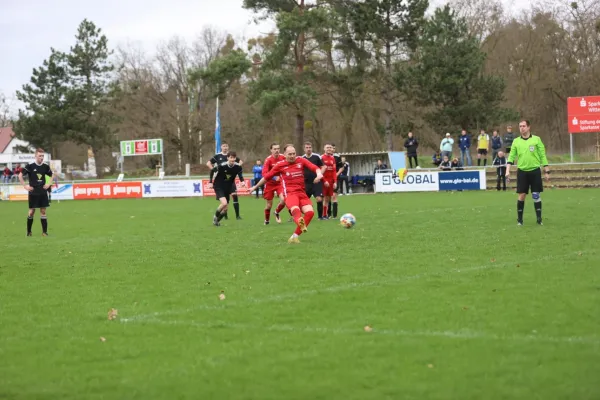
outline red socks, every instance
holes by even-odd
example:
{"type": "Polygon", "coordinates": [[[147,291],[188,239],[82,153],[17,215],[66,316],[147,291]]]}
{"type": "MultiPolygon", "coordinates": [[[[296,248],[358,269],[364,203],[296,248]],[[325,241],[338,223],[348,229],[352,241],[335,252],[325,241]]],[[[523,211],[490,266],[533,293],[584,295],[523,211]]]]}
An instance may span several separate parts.
{"type": "Polygon", "coordinates": [[[329,205],[323,205],[323,217],[327,217],[328,213],[328,211],[329,205]]]}
{"type": "Polygon", "coordinates": [[[275,213],[279,214],[283,209],[284,207],[285,209],[285,203],[279,203],[276,209],[275,213]]]}
{"type": "Polygon", "coordinates": [[[293,212],[292,210],[291,213],[292,215],[295,223],[298,224],[299,219],[302,217],[301,210],[298,208],[294,208],[293,212]]]}
{"type": "Polygon", "coordinates": [[[304,218],[305,220],[305,224],[308,228],[308,226],[310,223],[310,222],[314,216],[314,211],[309,211],[305,213],[304,218]]]}
{"type": "Polygon", "coordinates": [[[264,212],[265,217],[265,221],[269,222],[268,221],[270,220],[270,216],[271,210],[269,209],[265,209],[264,212]]]}

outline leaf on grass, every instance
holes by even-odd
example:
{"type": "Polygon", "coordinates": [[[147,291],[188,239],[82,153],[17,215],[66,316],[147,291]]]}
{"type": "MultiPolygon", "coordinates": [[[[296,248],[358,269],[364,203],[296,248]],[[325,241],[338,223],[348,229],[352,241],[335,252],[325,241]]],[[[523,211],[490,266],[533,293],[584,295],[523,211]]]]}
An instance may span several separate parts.
{"type": "Polygon", "coordinates": [[[219,294],[219,299],[221,300],[225,300],[226,297],[223,291],[219,294]]]}
{"type": "Polygon", "coordinates": [[[582,252],[580,252],[582,251],[578,252],[578,256],[582,256],[582,252]]]}
{"type": "Polygon", "coordinates": [[[108,313],[108,320],[113,320],[117,318],[118,314],[118,310],[114,308],[111,308],[108,313]]]}
{"type": "Polygon", "coordinates": [[[496,259],[495,258],[491,258],[490,261],[492,263],[496,262],[496,259]]]}
{"type": "Polygon", "coordinates": [[[468,310],[468,307],[465,306],[464,308],[463,306],[463,310],[468,310]]]}
{"type": "Polygon", "coordinates": [[[519,268],[520,266],[520,264],[517,264],[516,267],[519,268]]]}
{"type": "Polygon", "coordinates": [[[100,337],[100,341],[103,342],[107,341],[106,340],[106,338],[102,337],[100,337]]]}
{"type": "Polygon", "coordinates": [[[246,270],[245,273],[248,274],[250,273],[250,270],[246,270]]]}
{"type": "Polygon", "coordinates": [[[428,364],[427,367],[431,369],[432,368],[435,366],[432,364],[428,364]]]}
{"type": "Polygon", "coordinates": [[[369,325],[367,325],[364,327],[364,331],[367,332],[372,332],[373,328],[369,325]]]}

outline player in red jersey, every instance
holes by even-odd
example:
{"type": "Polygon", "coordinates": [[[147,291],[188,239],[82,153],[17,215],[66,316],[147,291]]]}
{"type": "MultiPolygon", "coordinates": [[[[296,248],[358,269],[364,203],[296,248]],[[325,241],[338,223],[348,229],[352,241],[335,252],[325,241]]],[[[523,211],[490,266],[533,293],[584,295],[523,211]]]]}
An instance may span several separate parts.
{"type": "Polygon", "coordinates": [[[305,191],[304,174],[304,168],[307,168],[316,173],[315,183],[318,183],[323,177],[321,169],[309,161],[301,157],[296,157],[296,151],[293,145],[289,144],[284,147],[285,160],[277,163],[270,171],[266,173],[256,185],[249,189],[252,192],[276,175],[281,176],[281,183],[286,205],[290,211],[297,226],[293,234],[288,241],[290,243],[299,243],[299,235],[307,230],[307,228],[314,215],[312,204],[305,191]]]}
{"type": "MultiPolygon", "coordinates": [[[[270,215],[274,197],[276,192],[280,200],[280,201],[275,211],[275,216],[277,223],[281,223],[281,219],[279,214],[285,206],[285,202],[281,185],[281,181],[279,176],[275,176],[271,180],[267,181],[263,191],[263,197],[266,201],[266,204],[264,212],[265,218],[264,224],[268,225],[270,221],[270,215]]],[[[284,161],[285,157],[280,154],[280,146],[276,143],[272,143],[270,146],[271,155],[264,160],[262,174],[263,176],[269,172],[277,162],[284,161]]]]}
{"type": "Polygon", "coordinates": [[[323,174],[323,219],[329,219],[328,213],[328,209],[337,186],[337,179],[336,162],[333,151],[333,147],[331,143],[326,143],[324,147],[325,154],[321,156],[323,164],[322,170],[323,174]]]}

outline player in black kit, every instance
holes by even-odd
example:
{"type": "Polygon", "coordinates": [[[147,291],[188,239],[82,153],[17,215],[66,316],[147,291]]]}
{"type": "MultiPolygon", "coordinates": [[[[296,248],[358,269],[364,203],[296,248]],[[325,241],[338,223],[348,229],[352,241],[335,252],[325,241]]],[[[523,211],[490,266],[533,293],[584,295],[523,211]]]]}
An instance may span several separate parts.
{"type": "MultiPolygon", "coordinates": [[[[227,162],[227,157],[229,150],[229,146],[227,142],[222,142],[221,147],[221,153],[216,154],[208,161],[206,165],[210,168],[210,180],[212,181],[213,176],[216,171],[217,166],[223,163],[227,162]]],[[[236,216],[238,220],[242,219],[240,215],[238,198],[236,185],[235,184],[235,180],[232,180],[232,186],[231,195],[233,199],[233,203],[236,216]]],[[[241,166],[243,163],[237,156],[235,162],[241,166]]],[[[227,219],[227,213],[225,213],[225,219],[227,219]]]]}
{"type": "MultiPolygon", "coordinates": [[[[317,175],[305,167],[304,172],[304,176],[306,191],[306,195],[309,197],[314,196],[317,202],[317,211],[319,220],[323,220],[323,203],[322,182],[314,183],[313,182],[317,175]]],[[[305,153],[302,157],[319,167],[323,167],[323,163],[320,155],[312,151],[312,142],[305,142],[304,147],[305,153]]]]}
{"type": "Polygon", "coordinates": [[[245,186],[245,182],[242,173],[242,168],[240,164],[236,162],[237,158],[236,152],[230,151],[227,155],[227,161],[217,165],[216,171],[210,182],[213,183],[213,186],[217,199],[221,202],[215,213],[213,220],[213,225],[220,226],[220,220],[223,218],[227,211],[230,195],[234,194],[235,180],[236,176],[239,176],[241,182],[245,186]]]}
{"type": "Polygon", "coordinates": [[[35,162],[27,165],[19,175],[20,182],[28,192],[28,197],[29,209],[27,221],[27,236],[32,236],[31,228],[32,228],[34,214],[36,209],[40,208],[42,230],[43,230],[42,236],[48,236],[47,230],[48,228],[46,210],[49,205],[48,188],[52,186],[53,174],[51,168],[46,164],[43,163],[44,157],[44,149],[37,148],[35,155],[35,162]],[[28,175],[28,182],[26,185],[23,176],[28,175]],[[46,183],[46,176],[50,176],[50,180],[46,183]]]}

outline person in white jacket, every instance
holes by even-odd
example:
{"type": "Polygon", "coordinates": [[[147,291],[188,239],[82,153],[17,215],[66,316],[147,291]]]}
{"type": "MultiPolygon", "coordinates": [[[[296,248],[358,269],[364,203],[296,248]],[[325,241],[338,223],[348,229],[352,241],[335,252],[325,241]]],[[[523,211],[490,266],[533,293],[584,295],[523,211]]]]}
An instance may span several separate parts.
{"type": "Polygon", "coordinates": [[[450,160],[452,157],[452,153],[453,149],[454,139],[452,139],[450,133],[446,133],[446,137],[441,141],[440,148],[441,153],[442,157],[447,156],[450,160]]]}

